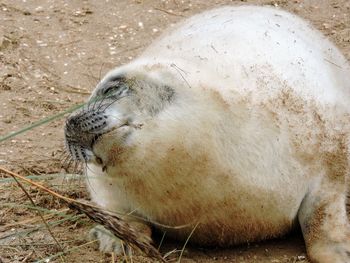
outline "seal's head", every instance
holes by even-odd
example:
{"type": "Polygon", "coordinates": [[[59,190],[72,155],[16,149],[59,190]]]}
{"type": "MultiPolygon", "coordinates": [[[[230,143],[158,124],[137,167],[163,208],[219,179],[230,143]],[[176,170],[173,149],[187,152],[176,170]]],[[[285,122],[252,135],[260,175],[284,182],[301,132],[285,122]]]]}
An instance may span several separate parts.
{"type": "Polygon", "coordinates": [[[135,75],[129,76],[115,74],[113,72],[105,77],[97,86],[89,100],[84,107],[68,117],[65,127],[65,136],[66,148],[74,160],[85,162],[95,162],[106,168],[103,155],[106,151],[112,142],[117,143],[122,147],[127,144],[129,136],[137,129],[141,127],[144,122],[158,114],[166,105],[172,102],[175,94],[173,89],[166,85],[160,84],[156,81],[146,76],[135,75]],[[102,147],[104,150],[97,150],[102,147]]]}

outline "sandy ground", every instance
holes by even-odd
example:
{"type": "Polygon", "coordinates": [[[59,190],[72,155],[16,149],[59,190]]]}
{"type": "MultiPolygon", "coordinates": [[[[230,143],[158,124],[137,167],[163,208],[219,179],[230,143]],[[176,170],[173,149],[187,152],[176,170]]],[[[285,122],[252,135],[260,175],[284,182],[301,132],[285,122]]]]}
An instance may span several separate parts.
{"type": "MultiPolygon", "coordinates": [[[[109,0],[104,1],[70,0],[0,0],[0,137],[44,118],[63,111],[73,105],[85,101],[98,81],[109,69],[132,60],[166,28],[176,22],[200,11],[221,5],[260,4],[274,5],[295,13],[309,20],[336,44],[350,60],[350,0],[345,0],[243,1],[167,0],[109,0]]],[[[0,176],[0,262],[50,262],[112,262],[113,256],[100,254],[95,243],[88,244],[84,235],[93,224],[85,218],[68,211],[63,204],[31,187],[26,187],[38,206],[47,209],[42,211],[51,226],[52,233],[67,253],[62,256],[58,256],[59,249],[53,239],[42,225],[40,219],[23,192],[13,183],[9,183],[0,176]],[[45,261],[50,255],[54,257],[45,261]]],[[[80,180],[66,180],[62,183],[62,176],[56,176],[54,180],[49,180],[47,175],[67,172],[61,163],[63,148],[63,118],[0,143],[0,165],[25,175],[40,175],[40,181],[55,188],[60,192],[75,198],[86,197],[84,185],[80,180]]],[[[303,242],[300,234],[296,233],[283,239],[254,244],[248,244],[225,250],[216,249],[210,250],[187,248],[183,257],[184,262],[306,262],[303,242]]],[[[181,249],[183,244],[167,244],[162,248],[163,253],[175,248],[181,249]]],[[[144,256],[134,256],[133,262],[143,262],[148,261],[144,256]]],[[[174,261],[179,253],[173,253],[174,261]]]]}

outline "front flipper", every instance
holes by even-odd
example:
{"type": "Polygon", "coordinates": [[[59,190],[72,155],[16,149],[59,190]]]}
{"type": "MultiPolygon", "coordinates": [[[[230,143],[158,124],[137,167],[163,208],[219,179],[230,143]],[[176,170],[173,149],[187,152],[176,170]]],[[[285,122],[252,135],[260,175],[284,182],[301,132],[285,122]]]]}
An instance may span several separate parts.
{"type": "MultiPolygon", "coordinates": [[[[101,225],[97,225],[91,229],[88,236],[89,240],[98,240],[99,244],[99,250],[106,253],[109,252],[113,252],[117,255],[128,255],[132,254],[132,249],[126,244],[121,240],[112,234],[111,232],[101,225]]],[[[144,235],[151,239],[151,229],[148,225],[138,222],[128,222],[134,229],[140,233],[140,235],[144,235]]]]}
{"type": "Polygon", "coordinates": [[[350,263],[350,228],[346,212],[346,184],[338,182],[329,178],[326,178],[307,194],[302,203],[298,215],[299,220],[305,241],[308,255],[311,261],[315,263],[350,263]]]}

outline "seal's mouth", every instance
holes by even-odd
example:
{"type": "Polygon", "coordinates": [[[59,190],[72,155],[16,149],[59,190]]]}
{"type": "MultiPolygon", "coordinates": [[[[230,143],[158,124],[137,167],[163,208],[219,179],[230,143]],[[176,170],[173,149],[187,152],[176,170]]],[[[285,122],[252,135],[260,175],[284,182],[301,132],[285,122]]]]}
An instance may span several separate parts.
{"type": "Polygon", "coordinates": [[[91,162],[101,166],[103,171],[107,169],[109,157],[107,154],[112,145],[118,144],[122,145],[134,129],[132,128],[140,128],[142,124],[135,125],[130,118],[116,118],[105,112],[92,112],[87,111],[83,112],[77,113],[68,118],[65,127],[65,140],[66,148],[73,160],[87,164],[91,162]]]}
{"type": "Polygon", "coordinates": [[[108,126],[108,117],[105,111],[97,111],[93,109],[83,109],[82,111],[75,113],[69,117],[66,122],[64,131],[65,133],[65,138],[66,148],[71,156],[75,161],[81,161],[86,162],[90,161],[93,154],[93,149],[94,145],[98,142],[105,133],[109,131],[108,126]]]}
{"type": "MultiPolygon", "coordinates": [[[[108,128],[107,126],[97,132],[83,132],[79,131],[73,132],[65,131],[65,137],[66,147],[69,153],[73,159],[77,161],[88,162],[95,158],[96,159],[100,158],[96,152],[96,148],[100,148],[96,146],[98,146],[105,143],[105,141],[110,141],[112,136],[117,134],[119,129],[129,127],[128,121],[118,126],[108,128]]],[[[98,163],[103,161],[96,160],[98,163]]]]}

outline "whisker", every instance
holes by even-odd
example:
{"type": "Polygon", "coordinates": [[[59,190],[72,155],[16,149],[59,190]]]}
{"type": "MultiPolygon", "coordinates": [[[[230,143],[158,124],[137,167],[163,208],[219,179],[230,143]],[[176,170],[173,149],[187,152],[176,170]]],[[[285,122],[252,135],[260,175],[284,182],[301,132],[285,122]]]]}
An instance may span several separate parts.
{"type": "Polygon", "coordinates": [[[65,159],[61,160],[61,165],[64,169],[66,165],[69,159],[70,161],[71,157],[71,156],[67,154],[64,158],[65,159]]]}
{"type": "Polygon", "coordinates": [[[70,158],[68,162],[67,161],[66,169],[68,172],[70,168],[75,161],[73,158],[70,158]]]}
{"type": "Polygon", "coordinates": [[[87,175],[87,170],[89,169],[93,174],[93,171],[88,167],[87,162],[85,162],[86,166],[85,164],[85,172],[87,184],[89,185],[89,187],[91,190],[92,191],[96,194],[97,194],[90,181],[90,179],[87,175]]]}
{"type": "Polygon", "coordinates": [[[72,172],[75,174],[77,173],[77,170],[79,163],[80,162],[74,161],[74,164],[72,172]]]}
{"type": "Polygon", "coordinates": [[[64,165],[66,164],[68,160],[72,158],[71,155],[67,152],[63,152],[65,153],[61,156],[63,157],[61,160],[61,164],[64,165]]]}
{"type": "MultiPolygon", "coordinates": [[[[110,96],[104,95],[100,101],[100,102],[97,107],[97,112],[98,111],[100,111],[100,108],[104,105],[105,99],[106,101],[109,97],[110,99],[110,96]]],[[[94,107],[93,109],[95,110],[96,108],[94,107]]]]}
{"type": "Polygon", "coordinates": [[[115,99],[111,102],[107,104],[103,105],[100,107],[102,108],[102,106],[105,106],[105,108],[101,110],[102,109],[99,109],[98,110],[103,112],[104,111],[107,109],[113,104],[117,101],[118,101],[126,97],[130,96],[131,95],[127,94],[123,96],[115,99]]]}
{"type": "Polygon", "coordinates": [[[65,148],[59,155],[58,157],[57,155],[57,159],[60,160],[61,165],[62,163],[62,162],[68,158],[69,156],[69,155],[66,150],[65,148]]]}
{"type": "MultiPolygon", "coordinates": [[[[106,96],[99,96],[101,97],[96,97],[94,100],[93,106],[92,106],[91,110],[93,111],[95,110],[97,102],[99,102],[99,104],[97,105],[99,105],[103,102],[101,101],[104,101],[106,96]]],[[[98,107],[100,106],[97,106],[98,107]]]]}

